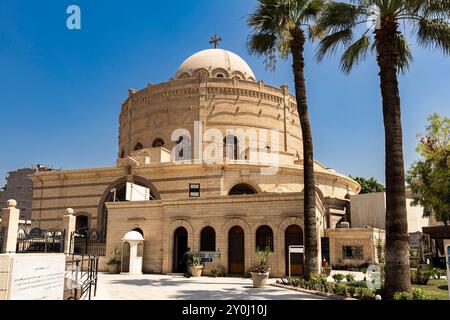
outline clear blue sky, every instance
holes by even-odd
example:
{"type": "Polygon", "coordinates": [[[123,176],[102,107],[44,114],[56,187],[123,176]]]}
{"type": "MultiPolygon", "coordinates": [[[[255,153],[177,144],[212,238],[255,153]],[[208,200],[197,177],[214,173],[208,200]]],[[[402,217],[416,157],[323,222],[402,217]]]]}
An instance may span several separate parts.
{"type": "MultiPolygon", "coordinates": [[[[114,165],[117,153],[118,120],[121,103],[127,96],[128,88],[142,88],[148,83],[164,82],[172,77],[183,60],[195,52],[210,47],[208,40],[215,32],[223,38],[221,47],[237,53],[249,63],[258,78],[270,84],[279,85],[287,83],[293,88],[290,62],[279,62],[275,72],[265,70],[262,59],[247,55],[245,44],[248,31],[244,18],[255,6],[255,0],[180,0],[164,1],[48,0],[3,0],[0,9],[0,112],[2,136],[0,140],[0,185],[7,171],[37,163],[66,168],[83,168],[114,165]],[[71,4],[79,5],[82,12],[82,31],[69,31],[66,27],[66,8],[71,4]]],[[[339,71],[337,57],[331,58],[320,64],[313,62],[314,45],[308,45],[306,53],[306,74],[315,148],[315,158],[342,173],[377,178],[384,182],[384,135],[376,64],[373,57],[348,77],[339,71]]],[[[405,159],[407,167],[417,158],[415,147],[417,143],[416,134],[424,131],[427,115],[434,112],[450,116],[450,58],[439,53],[415,48],[415,63],[410,71],[400,78],[405,159]]]]}

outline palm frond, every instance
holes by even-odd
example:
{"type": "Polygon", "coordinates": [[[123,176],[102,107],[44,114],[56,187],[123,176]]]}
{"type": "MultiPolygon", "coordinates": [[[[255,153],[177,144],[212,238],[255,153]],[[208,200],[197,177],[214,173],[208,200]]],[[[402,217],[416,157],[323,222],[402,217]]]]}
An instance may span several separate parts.
{"type": "Polygon", "coordinates": [[[422,17],[418,23],[418,29],[417,36],[419,44],[425,47],[438,48],[443,50],[444,54],[450,55],[450,23],[444,20],[440,19],[429,19],[422,17]]]}
{"type": "Polygon", "coordinates": [[[277,36],[273,33],[253,33],[248,37],[247,42],[247,47],[250,54],[263,55],[267,55],[267,53],[271,52],[273,48],[275,48],[277,44],[277,36]]]}
{"type": "Polygon", "coordinates": [[[397,34],[396,39],[396,49],[397,47],[399,61],[398,62],[398,67],[399,71],[403,73],[407,71],[408,70],[410,65],[413,61],[413,57],[411,49],[408,42],[406,40],[403,36],[402,34],[397,34]]]}
{"type": "Polygon", "coordinates": [[[417,14],[424,17],[432,19],[448,19],[450,16],[450,0],[428,0],[424,1],[424,0],[418,1],[420,0],[415,0],[416,2],[420,2],[417,14]]]}
{"type": "Polygon", "coordinates": [[[362,60],[365,58],[369,50],[372,46],[372,39],[368,36],[365,33],[362,37],[349,46],[347,48],[343,54],[341,58],[341,70],[345,73],[350,73],[354,65],[358,64],[362,60]]]}
{"type": "Polygon", "coordinates": [[[353,28],[358,22],[367,20],[369,12],[367,8],[363,6],[356,6],[351,4],[339,2],[331,2],[326,5],[324,9],[320,15],[316,24],[316,29],[319,31],[326,31],[332,33],[345,29],[353,28]]]}
{"type": "Polygon", "coordinates": [[[350,44],[353,38],[353,32],[351,28],[345,29],[331,34],[325,37],[320,41],[315,58],[317,61],[321,61],[327,54],[331,54],[335,53],[340,44],[344,46],[344,47],[350,44]]]}

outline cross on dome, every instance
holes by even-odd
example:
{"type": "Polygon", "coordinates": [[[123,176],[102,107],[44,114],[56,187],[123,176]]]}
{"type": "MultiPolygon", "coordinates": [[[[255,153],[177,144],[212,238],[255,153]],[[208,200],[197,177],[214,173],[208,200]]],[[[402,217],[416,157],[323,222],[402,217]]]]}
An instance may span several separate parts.
{"type": "Polygon", "coordinates": [[[211,41],[208,43],[213,44],[214,48],[216,49],[222,39],[220,36],[218,39],[216,34],[215,34],[211,37],[211,41]]]}

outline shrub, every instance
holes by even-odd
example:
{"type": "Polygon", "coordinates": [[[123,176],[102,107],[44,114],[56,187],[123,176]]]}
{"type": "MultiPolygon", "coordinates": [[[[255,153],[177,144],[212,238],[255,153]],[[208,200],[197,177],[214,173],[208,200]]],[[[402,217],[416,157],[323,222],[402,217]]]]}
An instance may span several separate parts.
{"type": "Polygon", "coordinates": [[[371,300],[375,299],[376,292],[374,290],[366,288],[360,287],[362,288],[357,288],[356,293],[357,291],[357,294],[361,300],[371,300]]]}
{"type": "Polygon", "coordinates": [[[223,266],[219,265],[215,265],[211,270],[211,275],[215,277],[219,277],[224,275],[225,274],[225,270],[223,266]]]}
{"type": "Polygon", "coordinates": [[[253,265],[249,270],[248,272],[261,273],[266,273],[270,271],[270,267],[267,260],[268,260],[268,256],[273,252],[271,250],[268,246],[266,249],[262,250],[261,251],[258,247],[257,249],[256,256],[256,261],[253,265]]]}
{"type": "Polygon", "coordinates": [[[429,280],[429,276],[425,273],[421,272],[418,268],[417,270],[411,270],[411,282],[412,284],[423,285],[427,285],[427,284],[429,280]]]}
{"type": "Polygon", "coordinates": [[[344,275],[342,274],[334,274],[332,277],[336,283],[340,283],[344,278],[344,275]]]}
{"type": "Polygon", "coordinates": [[[355,280],[355,276],[352,274],[347,274],[345,275],[346,281],[350,283],[350,282],[354,282],[355,280]]]}
{"type": "Polygon", "coordinates": [[[410,292],[398,292],[394,294],[394,300],[427,300],[430,298],[429,297],[425,295],[424,291],[421,289],[412,289],[412,291],[410,292]]]}

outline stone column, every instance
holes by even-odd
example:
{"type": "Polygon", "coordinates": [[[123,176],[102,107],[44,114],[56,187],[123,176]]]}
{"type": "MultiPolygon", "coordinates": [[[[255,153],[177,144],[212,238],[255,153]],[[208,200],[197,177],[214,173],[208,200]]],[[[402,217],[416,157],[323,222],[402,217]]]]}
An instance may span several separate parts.
{"type": "Polygon", "coordinates": [[[8,253],[16,253],[17,238],[19,219],[20,210],[16,208],[17,202],[11,199],[7,201],[7,207],[2,210],[3,215],[2,216],[2,221],[1,225],[4,230],[3,248],[3,252],[8,253]]]}
{"type": "Polygon", "coordinates": [[[76,225],[76,216],[73,215],[74,211],[71,207],[65,210],[67,214],[63,216],[63,222],[62,226],[65,231],[65,239],[64,252],[67,254],[72,253],[73,249],[71,246],[71,236],[74,231],[75,231],[76,225]]]}

